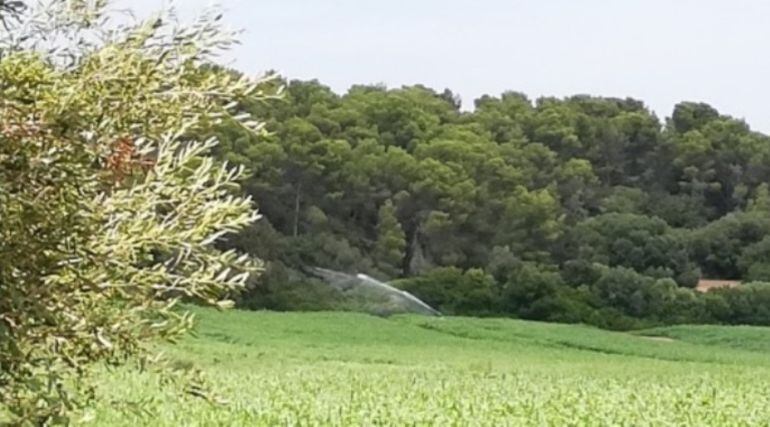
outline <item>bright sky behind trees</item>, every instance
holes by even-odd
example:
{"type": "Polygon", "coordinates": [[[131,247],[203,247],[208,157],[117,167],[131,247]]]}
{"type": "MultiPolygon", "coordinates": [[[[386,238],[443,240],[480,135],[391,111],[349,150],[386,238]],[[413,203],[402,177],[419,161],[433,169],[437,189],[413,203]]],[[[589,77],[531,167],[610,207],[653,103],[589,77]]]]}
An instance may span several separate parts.
{"type": "MultiPolygon", "coordinates": [[[[767,78],[770,74],[770,25],[770,2],[763,0],[578,0],[482,0],[473,2],[456,0],[222,0],[229,25],[244,29],[243,45],[230,54],[231,64],[248,73],[272,68],[290,78],[317,78],[339,92],[356,83],[384,83],[390,86],[419,83],[441,90],[446,86],[462,96],[466,108],[472,107],[472,100],[484,93],[497,94],[505,90],[523,91],[533,98],[542,95],[562,96],[580,93],[637,98],[646,102],[662,117],[670,115],[674,103],[684,100],[708,102],[724,113],[746,119],[755,129],[770,132],[770,113],[766,104],[770,94],[767,78]]],[[[166,3],[162,0],[119,0],[141,11],[150,11],[166,3]]],[[[183,16],[210,3],[206,0],[177,1],[183,16]]]]}

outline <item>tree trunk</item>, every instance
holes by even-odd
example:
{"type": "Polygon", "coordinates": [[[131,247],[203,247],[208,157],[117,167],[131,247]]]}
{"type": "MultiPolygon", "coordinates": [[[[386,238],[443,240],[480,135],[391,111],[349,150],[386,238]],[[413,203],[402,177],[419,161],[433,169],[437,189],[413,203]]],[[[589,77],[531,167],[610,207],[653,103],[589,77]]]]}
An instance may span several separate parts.
{"type": "Polygon", "coordinates": [[[295,196],[295,207],[294,211],[293,232],[293,237],[298,237],[298,227],[300,211],[301,197],[301,182],[297,186],[295,196]]]}

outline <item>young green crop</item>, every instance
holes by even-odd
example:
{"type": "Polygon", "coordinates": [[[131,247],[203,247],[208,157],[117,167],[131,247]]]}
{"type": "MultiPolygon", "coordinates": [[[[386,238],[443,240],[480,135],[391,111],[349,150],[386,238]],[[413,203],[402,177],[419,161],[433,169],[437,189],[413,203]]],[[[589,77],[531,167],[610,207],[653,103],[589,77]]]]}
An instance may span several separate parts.
{"type": "MultiPolygon", "coordinates": [[[[295,314],[198,311],[200,322],[197,336],[167,350],[180,366],[197,366],[205,372],[208,384],[227,404],[209,403],[190,395],[181,396],[175,387],[166,387],[153,374],[122,370],[102,373],[101,391],[106,397],[87,417],[83,424],[104,426],[249,425],[610,425],[700,425],[753,426],[770,424],[770,357],[763,352],[715,344],[688,343],[683,339],[664,340],[581,327],[497,319],[395,317],[386,319],[354,314],[333,313],[295,314]],[[144,413],[118,410],[123,404],[142,401],[144,413]]],[[[770,340],[770,329],[753,328],[750,335],[757,340],[770,340]]],[[[730,330],[717,328],[715,333],[728,335],[730,330]]]]}

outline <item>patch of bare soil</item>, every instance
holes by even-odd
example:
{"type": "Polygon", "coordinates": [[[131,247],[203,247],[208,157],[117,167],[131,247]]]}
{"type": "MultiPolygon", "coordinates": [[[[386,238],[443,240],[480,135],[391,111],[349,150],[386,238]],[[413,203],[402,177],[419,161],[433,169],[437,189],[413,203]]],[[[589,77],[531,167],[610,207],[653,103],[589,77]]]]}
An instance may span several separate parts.
{"type": "Polygon", "coordinates": [[[728,280],[702,279],[698,283],[695,289],[701,292],[708,292],[709,290],[717,288],[730,287],[730,288],[740,286],[740,281],[728,280]]]}

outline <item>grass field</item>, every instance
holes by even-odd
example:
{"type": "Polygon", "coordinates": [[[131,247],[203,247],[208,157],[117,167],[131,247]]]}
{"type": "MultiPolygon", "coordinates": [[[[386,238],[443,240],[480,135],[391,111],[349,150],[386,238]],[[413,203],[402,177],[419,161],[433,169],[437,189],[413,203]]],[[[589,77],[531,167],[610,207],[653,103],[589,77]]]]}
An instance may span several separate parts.
{"type": "Polygon", "coordinates": [[[770,426],[770,329],[736,327],[672,327],[632,334],[608,332],[585,327],[496,319],[397,317],[386,319],[347,313],[258,313],[199,310],[198,334],[166,350],[178,363],[201,367],[216,392],[230,401],[227,405],[214,405],[160,385],[158,376],[123,370],[104,374],[100,392],[104,396],[87,425],[101,426],[260,425],[483,425],[496,426],[545,425],[627,425],[640,426],[679,425],[770,426]],[[146,400],[147,414],[125,413],[114,408],[113,400],[146,400]]]}

